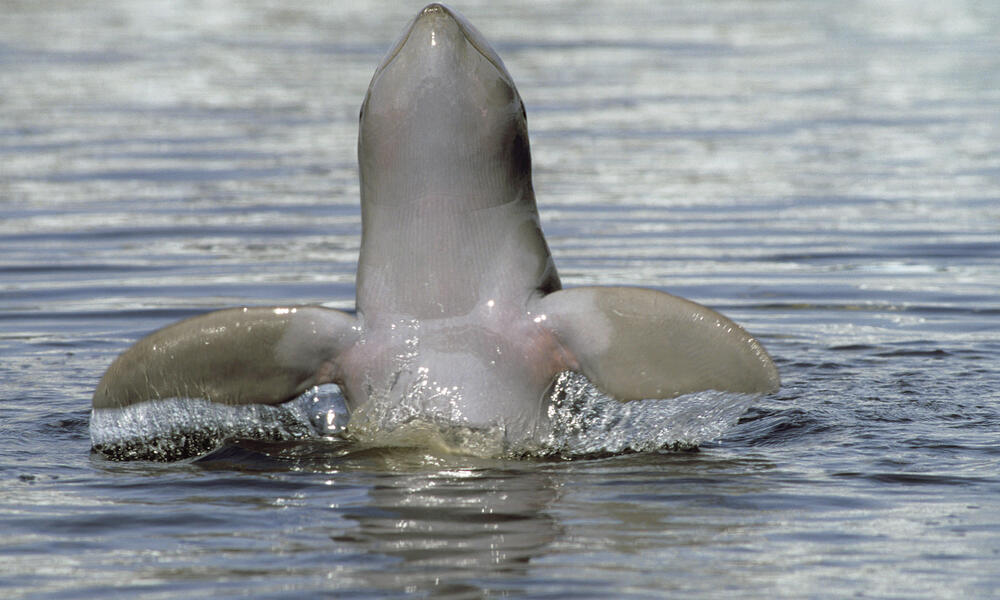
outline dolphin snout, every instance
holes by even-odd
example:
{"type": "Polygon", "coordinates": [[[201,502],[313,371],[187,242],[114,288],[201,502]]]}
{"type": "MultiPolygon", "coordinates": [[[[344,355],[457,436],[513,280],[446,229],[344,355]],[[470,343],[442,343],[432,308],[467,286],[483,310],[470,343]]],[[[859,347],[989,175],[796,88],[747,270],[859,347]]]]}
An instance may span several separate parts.
{"type": "Polygon", "coordinates": [[[446,6],[440,3],[430,3],[420,12],[420,16],[439,14],[444,13],[442,14],[450,15],[450,12],[446,6]]]}
{"type": "Polygon", "coordinates": [[[408,42],[417,41],[420,46],[427,49],[432,49],[464,42],[471,37],[467,29],[462,23],[460,18],[443,4],[433,3],[424,8],[415,19],[409,31],[408,42]]]}
{"type": "Polygon", "coordinates": [[[501,59],[479,31],[460,14],[441,3],[431,3],[426,6],[411,22],[402,36],[382,62],[376,74],[403,53],[411,53],[416,62],[428,61],[447,56],[464,54],[459,49],[470,45],[474,52],[488,60],[512,88],[513,83],[501,59]]]}

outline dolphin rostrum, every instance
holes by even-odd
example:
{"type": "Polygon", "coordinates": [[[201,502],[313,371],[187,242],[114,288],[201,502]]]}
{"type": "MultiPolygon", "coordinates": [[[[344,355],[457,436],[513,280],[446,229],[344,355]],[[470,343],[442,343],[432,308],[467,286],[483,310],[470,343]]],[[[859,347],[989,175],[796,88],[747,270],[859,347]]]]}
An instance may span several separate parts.
{"type": "Polygon", "coordinates": [[[585,287],[563,290],[541,229],[532,186],[529,144],[524,105],[502,61],[480,33],[458,13],[440,4],[429,4],[415,18],[375,71],[361,110],[358,148],[361,188],[362,237],[357,273],[355,314],[314,306],[235,308],[189,318],[148,335],[117,358],[100,381],[92,400],[95,411],[172,398],[197,398],[230,405],[286,403],[317,384],[337,383],[351,413],[377,402],[388,409],[403,401],[421,405],[428,415],[475,428],[501,428],[509,438],[525,437],[544,416],[551,387],[559,372],[581,372],[604,393],[622,401],[670,397],[708,389],[753,394],[775,391],[779,385],[778,371],[761,344],[728,318],[704,306],[656,290],[627,287],[585,287]]]}

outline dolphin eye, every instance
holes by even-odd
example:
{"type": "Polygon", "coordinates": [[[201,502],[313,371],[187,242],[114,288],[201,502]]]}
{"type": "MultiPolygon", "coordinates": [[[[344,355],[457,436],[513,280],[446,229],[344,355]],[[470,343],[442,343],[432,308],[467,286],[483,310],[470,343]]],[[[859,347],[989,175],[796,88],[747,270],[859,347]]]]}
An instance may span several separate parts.
{"type": "Polygon", "coordinates": [[[491,102],[500,105],[508,104],[514,101],[516,93],[512,87],[507,82],[497,77],[491,88],[488,88],[487,93],[491,102]]]}
{"type": "Polygon", "coordinates": [[[359,122],[364,118],[365,111],[370,99],[370,91],[365,97],[360,107],[359,112],[359,122]]]}

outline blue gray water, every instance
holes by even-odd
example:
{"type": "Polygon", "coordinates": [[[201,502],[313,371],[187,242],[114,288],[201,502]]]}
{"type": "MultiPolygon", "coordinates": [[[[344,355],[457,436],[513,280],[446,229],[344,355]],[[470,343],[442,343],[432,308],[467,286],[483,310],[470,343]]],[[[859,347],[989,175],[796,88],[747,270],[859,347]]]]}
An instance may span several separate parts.
{"type": "Polygon", "coordinates": [[[0,16],[0,595],[6,598],[205,597],[824,598],[988,598],[1000,590],[1000,4],[968,1],[750,2],[463,2],[457,5],[498,47],[527,105],[542,223],[565,284],[644,284],[717,307],[764,341],[782,371],[783,389],[753,405],[731,429],[698,449],[522,461],[348,446],[319,439],[284,442],[233,441],[201,459],[168,463],[114,462],[90,453],[90,394],[111,359],[141,335],[179,318],[225,306],[297,302],[351,308],[359,228],[354,148],[358,110],[372,70],[420,3],[35,1],[4,3],[0,16]]]}

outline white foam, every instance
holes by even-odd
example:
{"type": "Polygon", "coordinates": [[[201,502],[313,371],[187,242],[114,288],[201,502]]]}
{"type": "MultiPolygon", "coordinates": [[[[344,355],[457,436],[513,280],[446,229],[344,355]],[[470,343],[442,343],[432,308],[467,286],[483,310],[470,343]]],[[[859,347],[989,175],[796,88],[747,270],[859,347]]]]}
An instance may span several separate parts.
{"type": "Polygon", "coordinates": [[[699,392],[674,398],[621,402],[603,394],[582,375],[564,371],[557,379],[548,413],[548,432],[541,436],[538,452],[568,456],[651,451],[667,448],[691,447],[716,439],[732,426],[758,396],[714,391],[699,392]]]}
{"type": "Polygon", "coordinates": [[[757,396],[710,391],[691,394],[672,399],[620,402],[601,393],[583,376],[567,372],[557,376],[546,416],[532,431],[507,431],[502,424],[487,429],[469,427],[460,417],[443,410],[422,410],[422,403],[405,399],[395,404],[371,403],[349,418],[344,401],[337,386],[321,386],[286,404],[230,406],[197,399],[173,399],[137,404],[121,409],[94,409],[90,426],[94,449],[116,459],[173,460],[205,453],[233,438],[276,440],[334,438],[350,440],[362,446],[424,447],[433,450],[497,457],[578,456],[650,451],[668,448],[691,447],[719,438],[749,406],[757,396]]]}
{"type": "Polygon", "coordinates": [[[230,438],[281,440],[336,436],[342,433],[347,421],[347,411],[337,386],[322,386],[314,388],[292,401],[279,405],[225,405],[201,399],[175,398],[140,403],[117,409],[93,409],[91,415],[90,430],[93,449],[110,457],[122,459],[174,460],[208,452],[230,438]]]}

